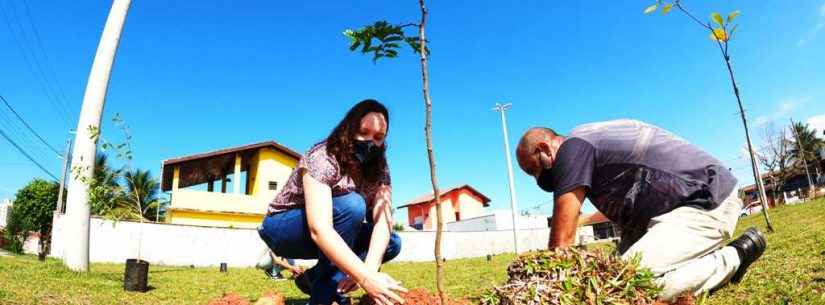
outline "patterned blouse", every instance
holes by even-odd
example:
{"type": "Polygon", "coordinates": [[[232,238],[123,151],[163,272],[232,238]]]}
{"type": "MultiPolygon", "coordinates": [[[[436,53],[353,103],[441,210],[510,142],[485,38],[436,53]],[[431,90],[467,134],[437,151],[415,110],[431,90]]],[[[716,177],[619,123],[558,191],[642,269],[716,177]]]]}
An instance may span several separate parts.
{"type": "Polygon", "coordinates": [[[385,185],[389,187],[391,183],[389,169],[385,167],[381,178],[371,185],[361,186],[356,185],[352,178],[348,176],[341,176],[340,169],[338,162],[334,157],[327,154],[326,142],[324,141],[313,146],[299,161],[297,166],[293,171],[284,186],[269,205],[267,211],[268,215],[295,208],[303,208],[305,201],[302,177],[305,172],[318,181],[331,187],[332,197],[343,195],[355,191],[361,193],[364,197],[368,207],[372,207],[377,193],[381,186],[385,185]]]}

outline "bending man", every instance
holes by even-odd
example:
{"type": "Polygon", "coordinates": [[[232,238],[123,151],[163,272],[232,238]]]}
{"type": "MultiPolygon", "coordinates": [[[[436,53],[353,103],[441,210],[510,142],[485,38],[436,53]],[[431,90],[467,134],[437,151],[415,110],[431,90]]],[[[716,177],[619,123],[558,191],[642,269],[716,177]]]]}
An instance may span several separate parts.
{"type": "Polygon", "coordinates": [[[574,243],[578,217],[585,197],[622,231],[618,252],[626,259],[641,253],[641,264],[652,269],[663,286],[662,299],[668,300],[685,293],[697,294],[717,288],[727,283],[741,281],[751,263],[764,253],[766,241],[755,228],[750,228],[740,237],[725,246],[734,231],[742,204],[734,190],[737,180],[720,161],[699,148],[658,127],[634,120],[617,120],[577,126],[567,138],[548,128],[532,128],[523,135],[517,149],[519,166],[528,174],[534,176],[542,190],[555,193],[549,248],[568,247],[574,243]]]}

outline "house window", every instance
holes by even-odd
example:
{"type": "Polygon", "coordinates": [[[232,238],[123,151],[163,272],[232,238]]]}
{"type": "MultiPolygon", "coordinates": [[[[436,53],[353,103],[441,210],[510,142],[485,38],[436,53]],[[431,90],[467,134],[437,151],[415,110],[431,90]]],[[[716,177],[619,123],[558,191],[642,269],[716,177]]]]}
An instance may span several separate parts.
{"type": "Polygon", "coordinates": [[[268,185],[268,189],[271,190],[277,190],[278,184],[278,182],[276,181],[269,181],[268,185]]]}
{"type": "Polygon", "coordinates": [[[455,220],[458,221],[460,220],[460,214],[459,212],[455,212],[455,220]]]}

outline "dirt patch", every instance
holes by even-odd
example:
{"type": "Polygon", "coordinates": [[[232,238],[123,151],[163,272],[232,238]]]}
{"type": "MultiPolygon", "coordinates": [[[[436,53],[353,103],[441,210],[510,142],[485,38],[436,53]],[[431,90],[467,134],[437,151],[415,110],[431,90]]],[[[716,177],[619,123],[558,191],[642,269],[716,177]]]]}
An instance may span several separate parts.
{"type": "MultiPolygon", "coordinates": [[[[405,301],[404,305],[442,305],[437,294],[431,293],[427,290],[422,288],[411,289],[408,293],[400,294],[405,301]]],[[[471,305],[470,301],[466,299],[450,299],[447,301],[449,305],[471,305]]],[[[364,295],[358,300],[358,305],[375,305],[372,299],[365,295],[364,295]]]]}
{"type": "Polygon", "coordinates": [[[264,294],[264,295],[255,302],[254,305],[284,305],[285,303],[285,299],[283,295],[279,293],[271,292],[273,291],[269,291],[265,293],[264,294]]]}
{"type": "Polygon", "coordinates": [[[284,297],[282,294],[270,291],[263,293],[262,298],[260,298],[253,304],[248,300],[235,293],[226,293],[223,297],[211,300],[207,305],[285,305],[284,297]]]}
{"type": "Polygon", "coordinates": [[[662,302],[663,301],[658,301],[652,305],[696,305],[696,303],[695,298],[691,295],[684,295],[679,297],[678,297],[676,301],[672,303],[662,302]]]}
{"type": "Polygon", "coordinates": [[[250,302],[244,298],[243,298],[237,294],[233,293],[227,293],[221,298],[211,300],[207,305],[250,305],[250,302]]]}

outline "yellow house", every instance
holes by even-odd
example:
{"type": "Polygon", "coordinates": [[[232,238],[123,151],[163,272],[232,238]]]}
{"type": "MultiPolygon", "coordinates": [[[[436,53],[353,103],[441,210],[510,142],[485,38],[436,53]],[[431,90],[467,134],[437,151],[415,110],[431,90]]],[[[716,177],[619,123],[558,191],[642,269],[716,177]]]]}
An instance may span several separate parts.
{"type": "Polygon", "coordinates": [[[267,205],[284,185],[299,159],[300,154],[273,141],[269,141],[205,153],[165,160],[162,166],[161,186],[163,191],[171,191],[171,203],[166,212],[166,222],[177,224],[246,228],[254,228],[259,225],[265,213],[267,205]]]}

